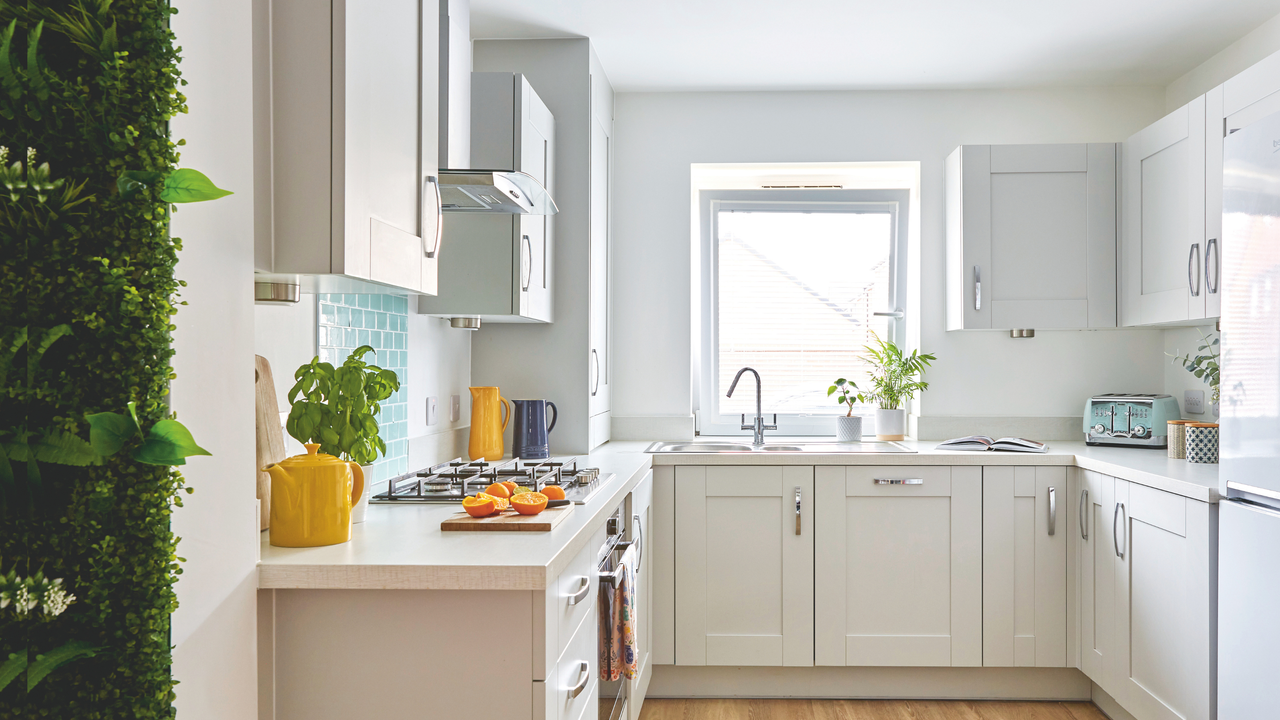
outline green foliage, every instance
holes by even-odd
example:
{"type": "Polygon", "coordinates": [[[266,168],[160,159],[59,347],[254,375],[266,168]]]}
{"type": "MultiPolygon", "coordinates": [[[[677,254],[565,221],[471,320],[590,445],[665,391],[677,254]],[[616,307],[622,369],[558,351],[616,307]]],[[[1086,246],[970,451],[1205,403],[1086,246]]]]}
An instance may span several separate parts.
{"type": "Polygon", "coordinates": [[[847,405],[847,416],[851,417],[854,407],[856,403],[864,403],[868,401],[868,396],[860,391],[856,384],[852,381],[843,378],[839,378],[829,387],[827,393],[828,397],[838,392],[837,403],[847,405]]]}
{"type": "MultiPolygon", "coordinates": [[[[0,428],[10,440],[22,434],[34,448],[31,460],[13,462],[14,475],[38,476],[41,495],[0,509],[0,556],[27,575],[39,569],[62,579],[78,600],[49,623],[0,612],[0,674],[11,675],[10,656],[51,668],[68,659],[68,650],[102,647],[92,656],[82,653],[26,692],[15,683],[0,692],[0,718],[20,720],[51,718],[152,720],[173,717],[170,633],[177,569],[176,540],[168,524],[183,481],[171,467],[136,462],[130,455],[144,441],[134,433],[111,455],[94,448],[92,415],[122,410],[135,401],[138,424],[146,429],[172,417],[166,399],[171,376],[171,336],[180,283],[173,277],[181,241],[168,235],[169,206],[150,185],[125,198],[116,183],[125,170],[170,175],[178,163],[177,144],[169,139],[168,120],[186,109],[179,87],[176,46],[168,22],[173,10],[161,0],[0,0],[0,142],[12,154],[0,163],[0,358],[9,370],[0,388],[0,428]],[[84,440],[101,462],[80,466],[38,461],[40,453],[70,453],[68,436],[84,440]],[[69,327],[31,364],[50,328],[69,327]]],[[[28,486],[9,478],[15,493],[28,486]]]]}
{"type": "Polygon", "coordinates": [[[385,455],[386,445],[379,435],[377,416],[380,411],[380,404],[401,387],[395,372],[366,364],[361,358],[374,348],[363,345],[353,351],[341,367],[335,369],[330,363],[321,363],[317,357],[309,364],[301,366],[295,374],[296,382],[287,395],[292,408],[285,426],[291,436],[303,443],[319,443],[321,452],[365,465],[375,461],[379,453],[385,455]]]}
{"type": "Polygon", "coordinates": [[[868,400],[876,402],[881,409],[899,409],[901,405],[914,397],[916,393],[928,389],[928,383],[918,379],[937,356],[930,354],[920,354],[916,349],[907,355],[898,345],[885,341],[873,333],[876,345],[864,346],[866,360],[872,366],[871,379],[873,389],[865,396],[868,400]]]}
{"type": "Polygon", "coordinates": [[[1220,400],[1220,389],[1219,385],[1220,377],[1219,367],[1220,363],[1219,337],[1206,336],[1202,331],[1201,336],[1201,342],[1197,350],[1198,354],[1194,356],[1189,354],[1182,355],[1172,354],[1173,361],[1181,364],[1183,368],[1210,386],[1211,404],[1218,404],[1220,400]]]}

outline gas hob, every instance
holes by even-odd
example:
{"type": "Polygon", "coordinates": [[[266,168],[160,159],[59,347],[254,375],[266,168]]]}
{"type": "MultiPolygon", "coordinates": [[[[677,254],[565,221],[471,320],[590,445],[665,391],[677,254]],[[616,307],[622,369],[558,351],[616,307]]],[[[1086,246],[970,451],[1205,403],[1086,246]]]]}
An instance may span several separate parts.
{"type": "Polygon", "coordinates": [[[555,458],[543,460],[512,459],[497,463],[456,459],[422,470],[414,471],[391,479],[386,490],[370,496],[370,502],[383,504],[458,503],[465,497],[482,491],[494,482],[511,481],[536,492],[549,485],[559,485],[565,492],[566,499],[576,504],[585,504],[605,485],[615,477],[612,473],[601,474],[599,469],[582,467],[579,458],[555,458]]]}

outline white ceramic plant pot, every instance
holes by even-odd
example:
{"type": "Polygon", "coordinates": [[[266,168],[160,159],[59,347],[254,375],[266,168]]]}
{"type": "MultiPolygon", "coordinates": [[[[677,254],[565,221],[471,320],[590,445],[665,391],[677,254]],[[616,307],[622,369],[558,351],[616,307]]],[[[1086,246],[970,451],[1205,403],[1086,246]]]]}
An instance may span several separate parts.
{"type": "Polygon", "coordinates": [[[862,416],[840,416],[836,418],[837,442],[860,442],[862,435],[862,416]]]}
{"type": "Polygon", "coordinates": [[[886,441],[905,440],[906,414],[905,409],[876,409],[876,440],[886,441]]]}
{"type": "Polygon", "coordinates": [[[351,518],[352,525],[364,522],[371,492],[371,488],[373,473],[373,465],[361,465],[365,480],[362,495],[356,504],[352,507],[351,518]]]}

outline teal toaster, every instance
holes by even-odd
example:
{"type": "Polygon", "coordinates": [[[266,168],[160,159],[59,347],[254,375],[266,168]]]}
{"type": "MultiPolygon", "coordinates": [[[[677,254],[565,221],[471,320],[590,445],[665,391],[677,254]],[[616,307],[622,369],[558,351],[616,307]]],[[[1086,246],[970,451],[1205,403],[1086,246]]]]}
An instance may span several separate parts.
{"type": "Polygon", "coordinates": [[[1096,395],[1087,401],[1084,416],[1083,428],[1087,444],[1133,447],[1167,448],[1167,421],[1181,419],[1181,411],[1176,398],[1166,394],[1117,394],[1096,395]]]}

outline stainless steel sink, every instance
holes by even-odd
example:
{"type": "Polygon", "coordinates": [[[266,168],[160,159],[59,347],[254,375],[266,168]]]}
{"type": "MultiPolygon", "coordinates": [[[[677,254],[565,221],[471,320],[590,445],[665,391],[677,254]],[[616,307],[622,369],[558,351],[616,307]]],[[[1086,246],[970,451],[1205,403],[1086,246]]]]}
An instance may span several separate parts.
{"type": "Polygon", "coordinates": [[[670,453],[722,454],[733,453],[795,453],[818,454],[898,453],[912,453],[917,452],[898,443],[874,441],[856,443],[810,442],[798,442],[783,444],[768,444],[756,447],[746,444],[710,441],[694,441],[690,442],[654,442],[644,451],[651,454],[670,453]]]}

